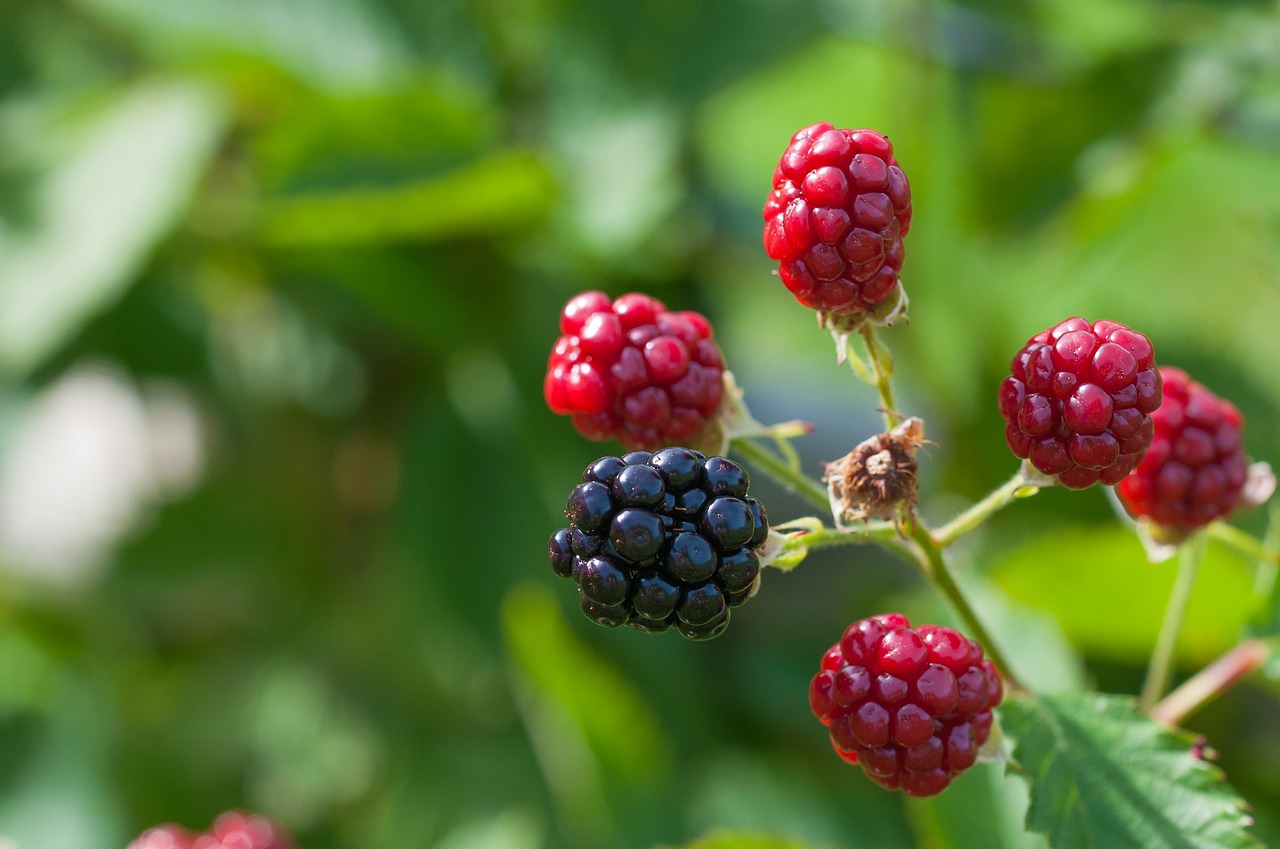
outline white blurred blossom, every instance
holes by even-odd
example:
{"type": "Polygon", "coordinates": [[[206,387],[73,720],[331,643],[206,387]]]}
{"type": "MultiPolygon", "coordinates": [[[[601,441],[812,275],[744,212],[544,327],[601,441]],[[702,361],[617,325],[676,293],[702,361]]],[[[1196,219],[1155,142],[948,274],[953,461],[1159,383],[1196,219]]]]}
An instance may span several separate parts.
{"type": "Polygon", "coordinates": [[[74,583],[94,577],[110,560],[116,546],[158,500],[175,497],[191,488],[204,470],[204,443],[199,416],[190,398],[175,384],[156,383],[141,390],[118,371],[99,364],[75,367],[45,389],[20,414],[0,449],[0,567],[55,582],[74,583]]]}

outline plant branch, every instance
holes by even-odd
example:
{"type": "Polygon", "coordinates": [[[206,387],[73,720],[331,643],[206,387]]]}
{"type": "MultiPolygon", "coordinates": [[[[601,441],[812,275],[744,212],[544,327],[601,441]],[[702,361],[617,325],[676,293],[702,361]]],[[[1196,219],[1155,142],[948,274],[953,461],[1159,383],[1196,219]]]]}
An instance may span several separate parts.
{"type": "Polygon", "coordinates": [[[1280,551],[1266,544],[1250,534],[1222,521],[1215,521],[1206,527],[1204,531],[1208,537],[1224,544],[1245,556],[1275,567],[1280,565],[1280,551]]]}
{"type": "Polygon", "coordinates": [[[1143,711],[1150,711],[1166,690],[1170,679],[1176,642],[1184,620],[1198,568],[1204,552],[1204,537],[1196,533],[1182,544],[1178,562],[1177,573],[1138,704],[1143,711]]]}
{"type": "Polygon", "coordinates": [[[862,544],[899,538],[899,532],[892,522],[881,522],[869,523],[860,529],[846,531],[822,525],[819,519],[809,518],[774,526],[774,530],[784,533],[793,528],[803,531],[790,537],[783,550],[792,550],[800,548],[815,549],[850,544],[862,544]]]}
{"type": "Polygon", "coordinates": [[[1024,468],[1020,468],[1010,479],[936,531],[932,535],[938,546],[945,548],[962,536],[974,530],[1001,509],[1021,497],[1026,497],[1038,491],[1038,487],[1028,479],[1024,468]],[[1022,492],[1029,487],[1033,488],[1031,492],[1022,492]]]}
{"type": "Polygon", "coordinates": [[[996,643],[979,618],[949,571],[941,546],[918,519],[913,515],[908,517],[905,524],[909,537],[915,542],[918,554],[916,561],[927,579],[931,581],[945,597],[972,635],[983,647],[987,656],[998,669],[1010,692],[1025,691],[996,643]]]}
{"type": "Polygon", "coordinates": [[[874,324],[864,321],[860,333],[865,343],[872,372],[871,381],[878,391],[887,429],[891,429],[901,422],[903,418],[897,411],[891,381],[893,370],[893,362],[891,352],[880,343],[876,336],[874,324]]]}
{"type": "Polygon", "coordinates": [[[1150,715],[1156,721],[1171,727],[1176,726],[1188,715],[1212,701],[1263,665],[1271,655],[1272,647],[1266,643],[1256,639],[1246,641],[1238,645],[1186,681],[1150,709],[1150,715]]]}
{"type": "Polygon", "coordinates": [[[787,488],[826,513],[830,511],[830,501],[826,488],[816,481],[808,477],[751,439],[742,437],[731,440],[731,449],[787,488]]]}

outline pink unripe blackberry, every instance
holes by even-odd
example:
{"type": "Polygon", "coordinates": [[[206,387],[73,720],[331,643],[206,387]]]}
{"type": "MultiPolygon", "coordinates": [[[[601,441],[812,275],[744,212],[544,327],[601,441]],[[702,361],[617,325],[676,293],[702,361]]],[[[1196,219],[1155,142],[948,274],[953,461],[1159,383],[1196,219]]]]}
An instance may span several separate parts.
{"type": "Polygon", "coordinates": [[[288,835],[279,825],[260,815],[236,811],[229,811],[217,816],[210,833],[200,836],[192,845],[192,849],[294,849],[294,844],[288,835]]]}
{"type": "Polygon", "coordinates": [[[228,811],[218,816],[210,830],[203,833],[192,833],[177,825],[169,824],[149,828],[128,845],[128,849],[295,849],[295,845],[286,831],[273,821],[261,815],[237,811],[228,811]]]}
{"type": "Polygon", "coordinates": [[[560,335],[550,356],[544,384],[544,397],[552,412],[571,416],[575,428],[584,436],[595,441],[618,440],[626,450],[653,450],[670,444],[701,444],[699,437],[705,425],[720,409],[724,363],[707,319],[694,311],[669,312],[659,300],[640,293],[625,294],[612,301],[603,292],[587,291],[572,298],[561,311],[560,335]]]}
{"type": "Polygon", "coordinates": [[[1003,686],[1000,675],[979,645],[953,629],[928,624],[912,630],[905,615],[891,613],[856,621],[847,628],[839,642],[826,651],[809,688],[810,709],[826,727],[837,754],[848,763],[860,765],[871,780],[889,789],[899,789],[912,796],[932,796],[942,791],[957,775],[972,766],[990,733],[993,709],[1002,700],[1003,686]]]}
{"type": "Polygon", "coordinates": [[[165,824],[149,828],[128,844],[127,849],[190,849],[196,836],[180,826],[172,824],[165,824]]]}
{"type": "Polygon", "coordinates": [[[1006,423],[1005,439],[1013,453],[1069,489],[1084,489],[1100,481],[1113,486],[1137,467],[1151,443],[1154,430],[1151,415],[1161,403],[1161,381],[1148,338],[1114,321],[1089,322],[1074,316],[1032,337],[1011,361],[1012,374],[1001,382],[998,399],[1000,412],[1006,423]]]}
{"type": "Polygon", "coordinates": [[[893,147],[885,136],[871,129],[837,129],[828,123],[815,123],[796,132],[773,174],[773,189],[764,205],[764,247],[769,257],[779,262],[779,276],[798,302],[842,323],[897,304],[899,295],[899,273],[904,259],[902,239],[909,230],[912,211],[909,183],[893,155],[893,147]]]}
{"type": "Polygon", "coordinates": [[[1155,433],[1147,453],[1134,472],[1116,486],[1121,502],[1132,516],[1147,518],[1168,531],[1169,536],[1177,537],[1228,514],[1240,503],[1248,475],[1248,462],[1242,439],[1243,417],[1235,406],[1192,379],[1183,369],[1162,366],[1159,371],[1163,381],[1163,401],[1152,415],[1155,433]]]}

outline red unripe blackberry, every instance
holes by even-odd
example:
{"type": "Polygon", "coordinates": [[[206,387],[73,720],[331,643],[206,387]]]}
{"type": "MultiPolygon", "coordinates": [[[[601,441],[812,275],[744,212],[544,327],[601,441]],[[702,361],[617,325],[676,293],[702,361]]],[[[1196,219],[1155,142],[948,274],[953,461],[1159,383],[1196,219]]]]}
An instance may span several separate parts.
{"type": "Polygon", "coordinates": [[[575,429],[592,441],[618,440],[626,450],[654,450],[665,445],[699,443],[704,424],[720,410],[724,364],[708,319],[695,312],[668,312],[663,303],[642,293],[626,294],[612,301],[603,292],[587,291],[572,298],[561,311],[560,335],[550,356],[544,384],[544,397],[552,412],[571,416],[575,429]]]}
{"type": "Polygon", "coordinates": [[[904,256],[902,239],[909,230],[912,211],[909,184],[893,155],[893,147],[885,136],[871,129],[837,129],[828,123],[815,123],[796,132],[773,174],[773,189],[764,205],[764,247],[769,257],[779,262],[779,275],[799,303],[833,317],[857,317],[882,305],[892,308],[898,301],[899,275],[904,256]]]}
{"type": "Polygon", "coordinates": [[[1151,443],[1154,430],[1151,415],[1161,403],[1161,381],[1148,337],[1112,320],[1091,323],[1074,316],[1032,337],[1011,361],[1012,374],[1001,383],[997,403],[1006,424],[1005,438],[1012,452],[1069,489],[1084,489],[1098,482],[1113,486],[1138,466],[1151,443]]]}
{"type": "Polygon", "coordinates": [[[1146,455],[1135,471],[1116,487],[1122,504],[1133,517],[1147,517],[1176,538],[1229,513],[1240,503],[1248,474],[1248,462],[1242,439],[1243,417],[1235,406],[1191,378],[1184,370],[1164,366],[1158,369],[1163,380],[1163,401],[1153,414],[1154,436],[1146,455]]]}
{"type": "Polygon", "coordinates": [[[1002,679],[979,645],[951,628],[927,625],[912,629],[905,616],[894,613],[867,618],[850,624],[839,642],[826,651],[810,684],[809,697],[812,712],[828,729],[831,743],[842,760],[860,765],[871,780],[889,789],[900,789],[911,796],[928,796],[941,792],[957,775],[972,765],[990,733],[993,710],[1003,698],[1002,679]]]}
{"type": "Polygon", "coordinates": [[[731,609],[745,603],[758,589],[761,564],[758,556],[768,536],[768,519],[761,504],[748,495],[749,476],[741,466],[723,457],[710,457],[684,447],[667,447],[655,453],[635,451],[621,457],[605,456],[590,465],[568,499],[565,512],[572,524],[555,532],[548,543],[553,572],[578,584],[581,610],[594,622],[611,628],[624,624],[652,634],[674,628],[690,640],[715,638],[727,628],[731,609]]]}

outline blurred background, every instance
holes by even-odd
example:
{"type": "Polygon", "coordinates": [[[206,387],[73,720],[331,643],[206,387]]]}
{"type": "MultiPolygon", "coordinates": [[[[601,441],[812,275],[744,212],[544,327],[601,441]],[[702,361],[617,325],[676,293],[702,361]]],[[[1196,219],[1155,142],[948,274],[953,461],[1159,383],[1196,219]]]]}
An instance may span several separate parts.
{"type": "MultiPolygon", "coordinates": [[[[771,172],[792,131],[817,120],[887,132],[914,187],[915,213],[904,272],[912,320],[889,331],[902,408],[928,420],[923,512],[941,521],[1012,474],[994,395],[1011,355],[1029,336],[1071,314],[1120,320],[1152,337],[1160,362],[1180,365],[1245,410],[1250,455],[1280,465],[1280,4],[1255,0],[652,0],[0,0],[0,834],[22,849],[118,848],[147,826],[172,820],[198,829],[232,806],[264,812],[288,825],[305,849],[631,849],[684,844],[718,829],[772,836],[779,847],[1043,847],[1020,834],[1022,785],[982,766],[928,803],[884,793],[836,759],[805,701],[808,678],[849,620],[897,608],[921,622],[949,616],[909,566],[870,548],[822,552],[788,575],[772,573],[723,637],[706,644],[597,628],[578,613],[573,587],[550,572],[545,545],[584,466],[603,453],[542,405],[540,380],[561,304],[579,290],[640,291],[707,314],[756,418],[817,423],[798,446],[812,474],[878,428],[874,395],[834,362],[830,339],[774,278],[759,239],[771,172]]],[[[1152,566],[1099,490],[1049,491],[1011,507],[956,549],[956,568],[1025,676],[1041,687],[1136,692],[1172,579],[1172,565],[1152,566]]],[[[1280,837],[1280,683],[1261,673],[1187,723],[1206,735],[1270,841],[1280,837]]],[[[1234,644],[1249,622],[1271,623],[1271,600],[1254,593],[1254,564],[1211,546],[1178,656],[1185,675],[1234,644]]],[[[806,514],[806,506],[758,475],[753,487],[776,522],[806,514]]],[[[1255,510],[1237,523],[1261,534],[1267,516],[1255,510]]]]}

